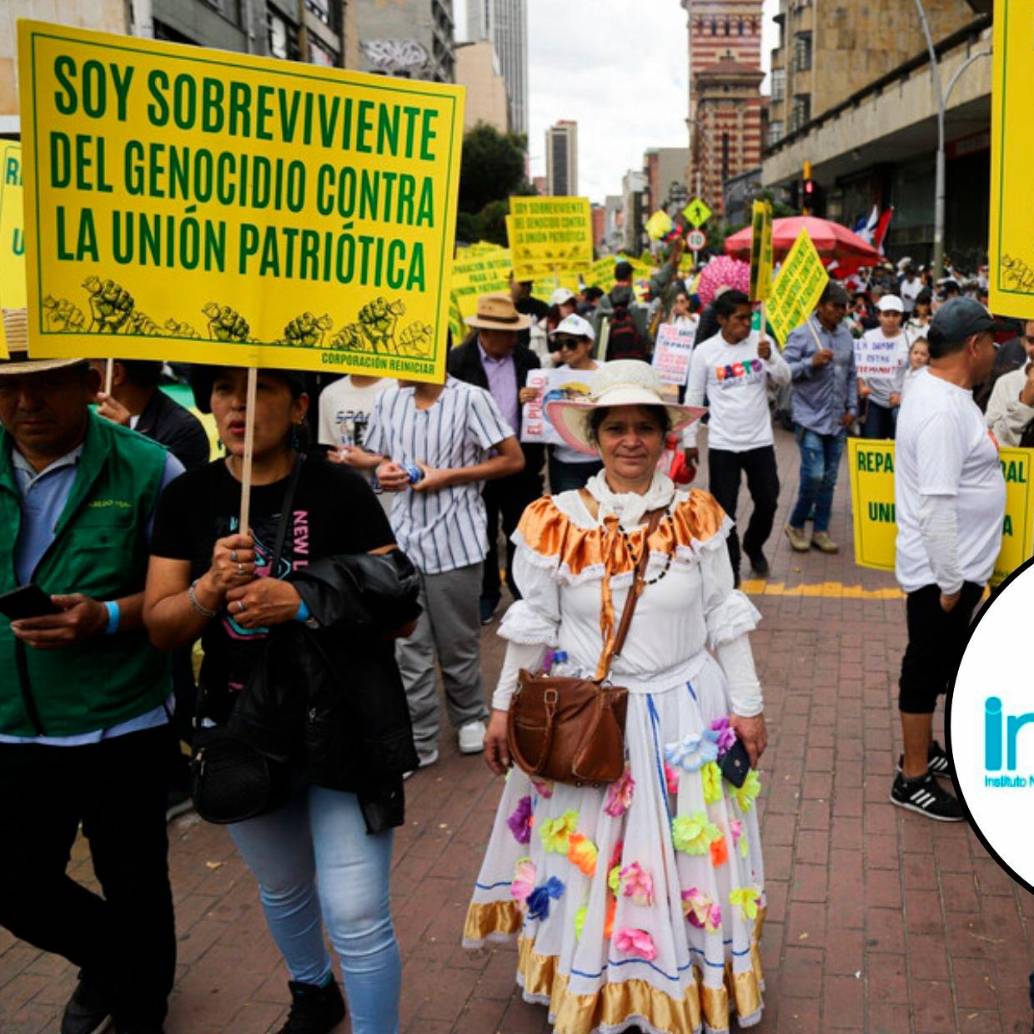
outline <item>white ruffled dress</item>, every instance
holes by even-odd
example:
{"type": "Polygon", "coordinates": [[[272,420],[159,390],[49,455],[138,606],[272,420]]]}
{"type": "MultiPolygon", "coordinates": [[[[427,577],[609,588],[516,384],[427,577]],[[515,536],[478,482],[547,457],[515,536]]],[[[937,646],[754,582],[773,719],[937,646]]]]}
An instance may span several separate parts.
{"type": "MultiPolygon", "coordinates": [[[[651,539],[646,582],[625,647],[613,665],[611,681],[628,688],[625,778],[605,789],[536,782],[518,769],[509,773],[463,931],[465,947],[519,937],[518,980],[526,1000],[548,1005],[556,1034],[616,1034],[633,1025],[650,1034],[683,1034],[728,1030],[732,1012],[743,1027],[760,1021],[763,988],[758,945],[764,914],[763,866],[755,802],[761,784],[753,771],[740,791],[721,778],[717,763],[731,736],[723,721],[730,713],[728,683],[711,650],[743,640],[761,615],[734,587],[725,543],[731,523],[707,492],[677,493],[668,517],[651,539]]],[[[508,610],[499,633],[512,642],[557,647],[587,672],[594,671],[603,647],[600,609],[607,610],[604,577],[610,569],[611,621],[620,615],[646,530],[630,531],[631,552],[613,517],[607,526],[592,517],[576,491],[540,500],[528,508],[515,535],[514,574],[524,597],[508,610]]]]}

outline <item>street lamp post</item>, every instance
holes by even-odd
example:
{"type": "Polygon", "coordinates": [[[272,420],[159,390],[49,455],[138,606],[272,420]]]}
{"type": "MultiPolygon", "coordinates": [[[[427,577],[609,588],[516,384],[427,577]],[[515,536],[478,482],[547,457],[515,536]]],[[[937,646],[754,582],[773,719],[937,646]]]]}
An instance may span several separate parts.
{"type": "Polygon", "coordinates": [[[915,0],[918,14],[928,49],[931,68],[931,78],[938,107],[937,119],[938,141],[936,157],[933,268],[935,281],[943,276],[946,178],[945,173],[945,117],[947,105],[952,91],[963,71],[972,63],[979,58],[991,55],[991,51],[982,51],[972,55],[957,69],[949,82],[947,90],[942,90],[939,62],[922,0],[915,0]]]}

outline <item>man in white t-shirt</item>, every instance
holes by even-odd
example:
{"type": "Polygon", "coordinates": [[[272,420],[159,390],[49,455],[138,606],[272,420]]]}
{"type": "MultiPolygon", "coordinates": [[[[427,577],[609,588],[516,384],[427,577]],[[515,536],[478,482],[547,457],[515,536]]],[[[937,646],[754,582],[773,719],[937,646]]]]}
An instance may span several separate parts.
{"type": "Polygon", "coordinates": [[[915,378],[900,413],[895,463],[897,537],[896,574],[907,597],[908,644],[902,663],[899,698],[904,750],[890,796],[892,803],[940,821],[962,821],[963,815],[959,802],[936,783],[933,776],[951,778],[951,764],[942,747],[932,739],[933,716],[938,695],[945,693],[961,662],[971,616],[992,573],[1000,549],[1005,503],[1005,487],[997,449],[971,391],[990,374],[995,355],[992,316],[975,299],[957,298],[943,305],[934,316],[928,335],[930,366],[915,378]]]}
{"type": "Polygon", "coordinates": [[[352,462],[360,454],[365,441],[366,430],[375,402],[382,392],[396,384],[392,379],[357,375],[345,375],[325,388],[319,397],[319,443],[330,447],[327,456],[330,461],[350,465],[369,480],[383,508],[389,515],[394,495],[384,493],[372,472],[352,462]]]}
{"type": "Polygon", "coordinates": [[[903,318],[903,301],[895,295],[883,294],[877,304],[880,326],[865,332],[855,344],[855,363],[858,380],[858,400],[864,400],[861,433],[865,439],[894,439],[898,412],[901,402],[905,374],[908,367],[909,341],[902,328],[903,318]]]}
{"type": "MultiPolygon", "coordinates": [[[[763,335],[751,331],[752,308],[747,294],[729,289],[716,300],[715,307],[720,332],[694,349],[685,402],[692,406],[703,406],[705,394],[710,408],[708,461],[709,489],[733,521],[743,473],[746,477],[754,508],[742,545],[757,577],[768,577],[769,567],[763,548],[771,532],[778,501],[779,484],[767,390],[769,382],[776,386],[790,384],[791,372],[782,356],[763,335]]],[[[683,446],[690,461],[696,464],[699,454],[696,444],[697,426],[693,424],[683,432],[683,446]]],[[[740,545],[735,528],[729,535],[728,546],[736,584],[739,585],[740,545]]]]}
{"type": "Polygon", "coordinates": [[[900,296],[903,304],[903,310],[906,317],[911,316],[914,310],[916,299],[925,286],[923,282],[917,275],[911,263],[907,263],[904,267],[899,287],[900,296]]]}

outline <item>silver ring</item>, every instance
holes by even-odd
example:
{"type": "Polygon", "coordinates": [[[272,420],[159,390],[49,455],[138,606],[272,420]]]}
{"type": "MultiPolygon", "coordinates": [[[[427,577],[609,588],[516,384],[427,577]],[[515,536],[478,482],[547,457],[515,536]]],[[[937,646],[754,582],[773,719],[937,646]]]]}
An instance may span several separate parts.
{"type": "Polygon", "coordinates": [[[229,556],[231,562],[237,563],[239,558],[238,555],[238,551],[235,549],[231,549],[229,556]]]}
{"type": "Polygon", "coordinates": [[[245,573],[244,570],[243,564],[238,562],[236,566],[237,575],[241,576],[245,573]]]}
{"type": "Polygon", "coordinates": [[[246,606],[243,600],[239,600],[238,603],[238,613],[244,613],[246,609],[246,606]]]}

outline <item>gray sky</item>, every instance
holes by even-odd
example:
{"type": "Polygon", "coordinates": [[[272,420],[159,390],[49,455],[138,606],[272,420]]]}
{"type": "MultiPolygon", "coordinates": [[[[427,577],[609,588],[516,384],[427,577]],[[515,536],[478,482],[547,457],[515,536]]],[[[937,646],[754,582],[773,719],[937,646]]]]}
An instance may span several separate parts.
{"type": "MultiPolygon", "coordinates": [[[[529,38],[529,147],[533,175],[545,175],[545,131],[558,119],[573,119],[579,123],[579,192],[597,202],[620,191],[622,175],[630,168],[642,168],[643,152],[650,147],[688,147],[687,109],[688,105],[686,12],[676,0],[528,0],[529,38]]],[[[778,11],[778,0],[764,0],[766,36],[763,41],[763,61],[766,68],[776,32],[770,17],[778,11]]],[[[466,0],[454,0],[456,25],[464,28],[466,0]]]]}

